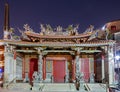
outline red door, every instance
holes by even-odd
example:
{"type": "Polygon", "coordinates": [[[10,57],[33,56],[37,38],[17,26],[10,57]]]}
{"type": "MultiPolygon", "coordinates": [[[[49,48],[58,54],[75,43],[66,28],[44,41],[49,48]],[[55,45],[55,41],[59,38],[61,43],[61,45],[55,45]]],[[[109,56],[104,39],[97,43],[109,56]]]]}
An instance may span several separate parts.
{"type": "Polygon", "coordinates": [[[85,73],[84,74],[84,79],[87,83],[89,79],[89,73],[90,75],[89,70],[89,58],[81,58],[81,72],[85,73]]]}
{"type": "Polygon", "coordinates": [[[64,82],[65,72],[65,61],[57,60],[59,61],[53,61],[53,72],[54,82],[57,83],[63,83],[64,82]]]}
{"type": "Polygon", "coordinates": [[[32,82],[33,78],[32,80],[32,76],[34,72],[34,71],[38,71],[38,59],[34,58],[33,57],[30,61],[30,66],[29,70],[30,68],[29,73],[30,82],[32,82]]]}

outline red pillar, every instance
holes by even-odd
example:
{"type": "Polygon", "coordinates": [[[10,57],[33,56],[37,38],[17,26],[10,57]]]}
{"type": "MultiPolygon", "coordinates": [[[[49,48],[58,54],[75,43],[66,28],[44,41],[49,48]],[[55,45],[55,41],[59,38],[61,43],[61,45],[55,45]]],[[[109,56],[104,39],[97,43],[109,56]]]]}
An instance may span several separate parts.
{"type": "Polygon", "coordinates": [[[24,56],[22,63],[22,78],[25,78],[25,58],[24,56]]]}
{"type": "Polygon", "coordinates": [[[72,60],[72,80],[75,80],[75,60],[72,60]]]}

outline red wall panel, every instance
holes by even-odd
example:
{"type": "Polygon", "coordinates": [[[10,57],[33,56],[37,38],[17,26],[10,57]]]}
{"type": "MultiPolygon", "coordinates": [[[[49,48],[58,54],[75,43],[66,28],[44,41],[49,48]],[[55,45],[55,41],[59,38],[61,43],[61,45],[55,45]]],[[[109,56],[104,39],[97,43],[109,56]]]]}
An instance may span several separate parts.
{"type": "Polygon", "coordinates": [[[60,61],[56,60],[54,61],[53,62],[53,72],[54,82],[57,83],[63,83],[64,82],[65,72],[65,61],[58,60],[60,61]]]}
{"type": "Polygon", "coordinates": [[[29,76],[31,82],[33,79],[32,80],[32,76],[34,72],[34,71],[38,71],[38,59],[34,58],[33,57],[30,61],[30,69],[29,67],[30,71],[29,69],[29,76]]]}
{"type": "Polygon", "coordinates": [[[82,71],[84,75],[84,79],[87,83],[89,79],[89,73],[90,75],[89,68],[89,58],[81,58],[81,73],[82,71]]]}

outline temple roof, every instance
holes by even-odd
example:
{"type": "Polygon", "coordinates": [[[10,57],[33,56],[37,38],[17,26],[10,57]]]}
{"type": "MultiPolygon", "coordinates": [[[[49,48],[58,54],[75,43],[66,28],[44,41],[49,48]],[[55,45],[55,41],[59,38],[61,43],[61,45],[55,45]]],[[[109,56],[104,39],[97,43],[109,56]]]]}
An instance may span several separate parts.
{"type": "Polygon", "coordinates": [[[30,37],[43,38],[79,38],[88,37],[93,33],[87,33],[75,35],[41,35],[37,33],[31,32],[25,32],[26,35],[30,37]]]}
{"type": "Polygon", "coordinates": [[[51,42],[42,43],[38,42],[32,42],[20,41],[6,40],[0,40],[0,44],[2,45],[9,44],[17,46],[29,46],[30,47],[37,46],[35,47],[40,46],[49,46],[47,47],[52,46],[60,46],[64,47],[69,46],[82,46],[87,47],[87,46],[91,47],[98,46],[104,46],[111,45],[115,44],[115,41],[111,40],[107,40],[93,41],[82,43],[76,44],[78,43],[67,43],[55,42],[57,43],[51,42]]]}
{"type": "Polygon", "coordinates": [[[2,45],[7,44],[9,44],[17,46],[30,46],[28,47],[37,46],[49,46],[47,47],[52,46],[50,47],[55,46],[60,46],[64,47],[75,46],[82,46],[87,47],[87,46],[91,47],[98,46],[110,45],[115,43],[116,42],[112,40],[108,40],[107,37],[106,35],[105,37],[105,32],[101,33],[99,33],[103,31],[97,30],[93,30],[93,26],[89,26],[91,27],[89,28],[83,33],[79,34],[77,28],[78,30],[78,26],[72,27],[71,25],[70,28],[66,29],[66,31],[63,31],[63,28],[60,26],[59,26],[53,31],[51,27],[49,26],[51,25],[47,25],[47,27],[43,27],[43,25],[41,25],[41,29],[40,33],[37,33],[32,30],[28,25],[27,23],[25,26],[24,24],[24,29],[26,30],[22,31],[20,29],[20,31],[22,34],[22,39],[17,40],[13,39],[0,40],[0,44],[2,45]],[[99,35],[100,34],[102,35],[99,35]]]}
{"type": "Polygon", "coordinates": [[[26,30],[22,31],[22,39],[20,40],[25,40],[31,42],[42,42],[40,43],[47,42],[72,42],[77,43],[82,41],[84,42],[88,40],[88,38],[93,34],[92,30],[93,32],[92,26],[87,30],[88,31],[80,34],[78,32],[78,25],[74,26],[73,25],[69,25],[68,28],[63,29],[61,26],[57,26],[57,28],[53,28],[49,25],[44,26],[42,23],[40,26],[41,28],[40,33],[37,33],[32,30],[28,24],[26,24],[25,23],[24,28],[26,30]]]}

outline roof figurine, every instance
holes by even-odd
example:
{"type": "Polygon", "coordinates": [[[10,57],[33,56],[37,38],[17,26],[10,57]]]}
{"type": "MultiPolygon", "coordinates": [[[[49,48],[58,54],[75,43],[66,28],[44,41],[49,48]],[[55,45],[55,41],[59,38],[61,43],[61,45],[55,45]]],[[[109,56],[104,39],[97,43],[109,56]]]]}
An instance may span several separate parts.
{"type": "Polygon", "coordinates": [[[43,24],[40,24],[40,28],[41,30],[40,35],[45,35],[46,28],[45,28],[43,24]]]}
{"type": "Polygon", "coordinates": [[[58,32],[62,32],[63,28],[61,26],[57,26],[56,31],[58,32]]]}
{"type": "Polygon", "coordinates": [[[73,28],[73,35],[78,35],[78,31],[79,25],[78,24],[74,26],[76,27],[73,28]]]}
{"type": "Polygon", "coordinates": [[[23,29],[24,27],[25,31],[28,31],[33,32],[33,28],[32,30],[28,24],[24,24],[23,29]]]}
{"type": "Polygon", "coordinates": [[[93,25],[89,25],[89,26],[85,31],[84,33],[89,33],[93,31],[94,30],[94,26],[93,25]]]}
{"type": "Polygon", "coordinates": [[[40,23],[40,28],[41,30],[40,35],[49,35],[53,34],[53,29],[50,24],[45,24],[47,25],[41,24],[40,23]]]}
{"type": "Polygon", "coordinates": [[[69,35],[78,35],[78,31],[79,25],[72,26],[74,25],[72,24],[68,26],[66,30],[67,31],[69,35]]]}
{"type": "Polygon", "coordinates": [[[53,30],[50,24],[46,24],[46,30],[47,34],[49,34],[53,33],[53,30]]]}
{"type": "Polygon", "coordinates": [[[71,25],[68,25],[67,29],[66,27],[66,31],[67,31],[69,35],[72,35],[73,25],[72,23],[71,25]]]}

